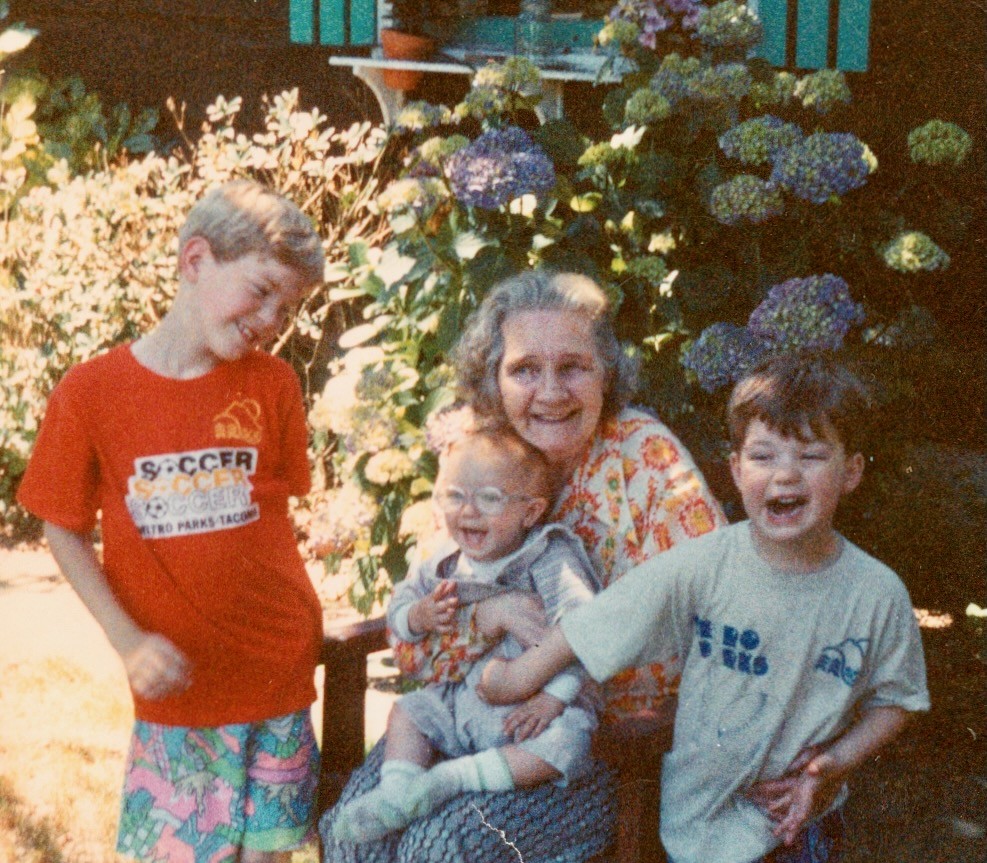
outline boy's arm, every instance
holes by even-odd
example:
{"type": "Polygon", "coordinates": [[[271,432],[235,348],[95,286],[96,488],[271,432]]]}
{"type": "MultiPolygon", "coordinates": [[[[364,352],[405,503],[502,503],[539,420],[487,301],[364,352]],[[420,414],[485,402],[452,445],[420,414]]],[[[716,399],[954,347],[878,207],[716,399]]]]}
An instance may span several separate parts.
{"type": "Polygon", "coordinates": [[[509,661],[493,658],[486,664],[478,689],[480,696],[490,704],[513,704],[529,698],[539,691],[557,674],[577,659],[560,627],[556,626],[551,628],[541,642],[530,648],[519,658],[509,661]]]}
{"type": "Polygon", "coordinates": [[[748,794],[777,822],[773,832],[787,845],[792,844],[806,824],[829,806],[850,774],[900,733],[909,720],[909,712],[898,706],[880,706],[865,710],[844,734],[831,743],[807,748],[797,757],[783,777],[757,784],[748,794]]]}
{"type": "Polygon", "coordinates": [[[136,694],[146,699],[157,699],[184,690],[190,683],[190,666],[184,654],[162,635],[143,631],[120,605],[112,591],[102,570],[91,539],[86,536],[46,521],[45,535],[53,555],[62,572],[84,604],[104,631],[111,645],[121,657],[131,686],[136,694]]]}

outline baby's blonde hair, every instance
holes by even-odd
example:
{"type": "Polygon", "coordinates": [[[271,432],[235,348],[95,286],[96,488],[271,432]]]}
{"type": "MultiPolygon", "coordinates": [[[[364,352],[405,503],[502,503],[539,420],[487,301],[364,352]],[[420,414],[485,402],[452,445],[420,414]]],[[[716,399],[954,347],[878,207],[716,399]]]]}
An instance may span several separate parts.
{"type": "Polygon", "coordinates": [[[324,275],[324,255],[320,239],[311,221],[291,200],[256,182],[245,179],[227,183],[206,193],[191,209],[179,233],[179,254],[190,239],[197,236],[206,240],[215,259],[225,263],[252,253],[272,258],[296,271],[309,286],[321,282],[324,275]]]}
{"type": "Polygon", "coordinates": [[[536,497],[550,498],[550,473],[548,461],[543,453],[524,439],[512,427],[502,424],[488,424],[475,427],[465,433],[450,444],[445,454],[479,444],[488,446],[509,458],[516,470],[516,475],[522,478],[526,489],[536,497]]]}

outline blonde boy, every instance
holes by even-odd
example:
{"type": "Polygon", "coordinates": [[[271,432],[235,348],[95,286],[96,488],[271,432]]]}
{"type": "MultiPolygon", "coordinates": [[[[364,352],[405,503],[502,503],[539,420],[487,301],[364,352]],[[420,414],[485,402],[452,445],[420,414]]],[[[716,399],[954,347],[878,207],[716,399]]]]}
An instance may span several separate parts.
{"type": "Polygon", "coordinates": [[[46,537],[62,571],[103,629],[126,667],[136,716],[126,774],[117,850],[141,861],[232,860],[248,863],[286,861],[310,831],[318,755],[308,714],[321,635],[321,609],[298,553],[287,511],[288,496],[304,494],[309,486],[305,417],[299,384],[289,365],[260,349],[276,335],[308,288],[322,279],[323,253],[312,224],[294,204],[253,182],[240,181],[215,189],[193,206],[179,235],[178,290],[169,312],[150,333],[71,369],[54,391],[17,498],[44,521],[46,537]],[[98,522],[104,546],[99,557],[92,538],[98,522]]]}
{"type": "Polygon", "coordinates": [[[929,709],[921,641],[906,590],[894,572],[842,538],[832,526],[839,499],[858,487],[865,462],[856,442],[869,405],[862,387],[843,367],[823,358],[781,357],[768,362],[738,384],[730,401],[731,468],[749,520],[679,546],[631,571],[587,605],[568,614],[541,644],[514,662],[490,661],[479,691],[491,701],[521,699],[576,657],[599,682],[625,668],[677,654],[685,660],[672,747],[662,769],[661,836],[671,862],[681,863],[834,863],[839,857],[846,776],[903,728],[908,712],[929,709]]]}

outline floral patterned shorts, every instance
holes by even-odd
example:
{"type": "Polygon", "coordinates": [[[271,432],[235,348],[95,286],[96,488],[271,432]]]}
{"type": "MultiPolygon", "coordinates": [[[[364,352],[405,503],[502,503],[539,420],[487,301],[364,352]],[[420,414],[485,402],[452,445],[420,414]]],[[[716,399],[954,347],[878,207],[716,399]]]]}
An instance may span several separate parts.
{"type": "Polygon", "coordinates": [[[148,863],[224,863],[237,860],[240,847],[269,852],[296,848],[311,837],[319,756],[308,709],[274,719],[209,728],[174,727],[136,720],[126,770],[117,848],[120,853],[148,863]]]}

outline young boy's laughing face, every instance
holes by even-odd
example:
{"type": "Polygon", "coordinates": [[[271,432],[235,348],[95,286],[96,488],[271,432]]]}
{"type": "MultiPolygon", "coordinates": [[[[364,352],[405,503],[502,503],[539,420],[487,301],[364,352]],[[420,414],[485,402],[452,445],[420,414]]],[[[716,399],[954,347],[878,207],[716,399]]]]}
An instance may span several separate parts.
{"type": "Polygon", "coordinates": [[[759,419],[754,419],[749,425],[742,447],[731,454],[730,462],[733,478],[742,497],[756,547],[761,556],[774,567],[789,571],[811,572],[822,567],[838,549],[838,540],[833,528],[833,517],[841,497],[857,488],[862,476],[864,461],[861,453],[848,454],[832,426],[827,423],[819,436],[806,426],[799,437],[784,435],[759,419]]]}

